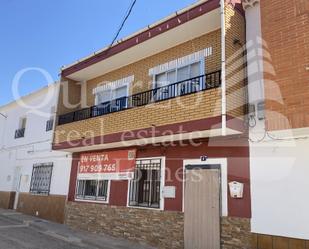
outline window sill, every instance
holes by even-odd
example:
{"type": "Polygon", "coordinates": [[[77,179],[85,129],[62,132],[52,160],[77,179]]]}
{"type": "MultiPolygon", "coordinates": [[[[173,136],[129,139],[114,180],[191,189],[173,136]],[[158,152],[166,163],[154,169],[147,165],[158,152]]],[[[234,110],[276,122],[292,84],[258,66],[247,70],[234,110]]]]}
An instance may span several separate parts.
{"type": "Polygon", "coordinates": [[[74,198],[75,202],[92,203],[105,204],[109,204],[109,201],[92,200],[90,199],[81,199],[75,198],[75,200],[74,198]]]}
{"type": "Polygon", "coordinates": [[[163,211],[163,208],[162,207],[156,208],[147,207],[139,206],[135,206],[127,205],[127,208],[139,209],[143,209],[157,211],[163,211]]]}
{"type": "Polygon", "coordinates": [[[49,193],[40,193],[30,192],[31,195],[36,196],[47,196],[45,197],[49,196],[49,193]]]}

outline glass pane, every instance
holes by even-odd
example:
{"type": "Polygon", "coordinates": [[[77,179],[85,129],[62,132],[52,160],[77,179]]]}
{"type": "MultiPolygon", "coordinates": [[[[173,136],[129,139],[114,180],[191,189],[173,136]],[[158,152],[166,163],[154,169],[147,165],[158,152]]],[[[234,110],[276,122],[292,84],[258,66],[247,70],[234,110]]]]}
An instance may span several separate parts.
{"type": "Polygon", "coordinates": [[[201,72],[200,71],[200,67],[201,63],[199,62],[192,64],[191,67],[190,72],[191,70],[190,74],[190,78],[196,77],[200,76],[201,72]]]}
{"type": "Polygon", "coordinates": [[[52,173],[52,169],[53,165],[51,164],[43,164],[40,166],[34,166],[33,168],[33,172],[31,181],[31,185],[30,192],[34,193],[47,194],[49,193],[50,187],[51,177],[52,173]]]}
{"type": "Polygon", "coordinates": [[[20,126],[20,129],[25,129],[26,127],[26,123],[27,119],[26,118],[22,118],[20,126]]]}
{"type": "Polygon", "coordinates": [[[142,206],[148,206],[149,198],[149,191],[150,187],[148,179],[148,171],[146,170],[141,170],[141,177],[139,182],[140,182],[139,194],[138,203],[142,206]]]}
{"type": "MultiPolygon", "coordinates": [[[[192,64],[190,69],[191,73],[190,77],[192,78],[197,77],[201,75],[201,63],[199,62],[192,64]]],[[[190,92],[194,92],[199,90],[201,82],[201,79],[199,78],[198,78],[191,80],[190,85],[189,87],[188,85],[188,91],[190,92]]]]}
{"type": "Polygon", "coordinates": [[[177,81],[182,81],[190,78],[190,74],[189,69],[191,68],[188,66],[184,66],[186,67],[179,68],[177,72],[177,81]]]}
{"type": "Polygon", "coordinates": [[[176,82],[176,71],[174,70],[167,73],[167,80],[168,84],[171,84],[176,82]]]}
{"type": "Polygon", "coordinates": [[[159,207],[160,201],[160,171],[158,170],[150,170],[151,174],[151,206],[154,207],[159,207]]]}
{"type": "Polygon", "coordinates": [[[97,181],[95,180],[86,180],[85,183],[85,190],[84,195],[87,197],[96,197],[97,185],[97,181]]]}
{"type": "Polygon", "coordinates": [[[98,199],[106,201],[107,200],[107,196],[108,182],[107,180],[101,180],[103,181],[99,181],[98,190],[98,199]]]}
{"type": "Polygon", "coordinates": [[[160,169],[155,170],[150,168],[150,164],[143,165],[149,169],[138,169],[135,171],[134,178],[130,183],[130,205],[135,206],[158,208],[160,207],[160,169]]]}
{"type": "Polygon", "coordinates": [[[113,99],[117,99],[122,97],[126,97],[127,95],[127,86],[125,86],[115,89],[112,91],[113,93],[112,95],[113,99]]]}
{"type": "Polygon", "coordinates": [[[165,73],[160,74],[156,75],[155,79],[156,81],[156,88],[157,88],[167,85],[167,74],[165,73]]]}
{"type": "Polygon", "coordinates": [[[84,196],[84,192],[85,182],[84,180],[79,180],[77,186],[77,192],[76,194],[78,198],[80,198],[84,196]]]}
{"type": "Polygon", "coordinates": [[[107,91],[103,91],[96,94],[96,104],[98,105],[102,103],[107,102],[111,100],[111,91],[109,90],[105,90],[107,91]]]}

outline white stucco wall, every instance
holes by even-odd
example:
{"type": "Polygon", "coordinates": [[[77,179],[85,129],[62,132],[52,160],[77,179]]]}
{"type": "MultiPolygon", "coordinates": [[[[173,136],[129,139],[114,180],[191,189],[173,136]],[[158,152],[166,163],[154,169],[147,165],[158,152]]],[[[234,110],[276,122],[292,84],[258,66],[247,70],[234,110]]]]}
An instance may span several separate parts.
{"type": "Polygon", "coordinates": [[[29,193],[33,165],[39,163],[53,163],[53,170],[50,190],[50,194],[61,195],[67,195],[69,184],[71,161],[71,157],[70,153],[58,152],[51,150],[53,135],[53,130],[46,132],[46,123],[53,115],[52,110],[56,105],[57,101],[58,89],[51,86],[52,87],[42,89],[27,96],[19,103],[11,103],[5,106],[0,107],[0,112],[6,115],[8,118],[0,117],[0,168],[1,172],[0,177],[0,191],[15,191],[21,178],[19,191],[29,193]],[[27,117],[25,137],[16,139],[14,138],[15,130],[19,128],[20,120],[23,117],[27,117]]]}
{"type": "Polygon", "coordinates": [[[4,152],[0,152],[0,171],[1,169],[0,178],[0,191],[12,191],[13,187],[13,182],[15,165],[13,152],[9,151],[2,151],[4,152]]]}
{"type": "Polygon", "coordinates": [[[273,141],[263,142],[256,144],[251,144],[250,153],[251,186],[252,206],[252,219],[251,223],[252,231],[256,233],[275,235],[309,240],[309,182],[308,178],[309,174],[309,139],[301,140],[273,141]]]}
{"type": "MultiPolygon", "coordinates": [[[[309,131],[303,130],[301,132],[293,130],[287,130],[276,133],[266,133],[264,120],[259,121],[255,115],[256,125],[250,129],[249,135],[252,142],[250,142],[250,162],[252,209],[251,231],[255,233],[281,236],[304,239],[309,239],[309,143],[309,139],[298,139],[301,137],[309,136],[309,131]]],[[[262,57],[267,57],[267,61],[271,62],[267,52],[267,44],[255,41],[262,40],[260,20],[260,5],[253,7],[246,10],[248,50],[248,57],[249,103],[256,103],[264,98],[264,87],[262,57]]],[[[281,98],[280,89],[275,90],[277,94],[274,100],[280,102],[281,98]]],[[[269,64],[268,69],[273,67],[269,64]]]]}

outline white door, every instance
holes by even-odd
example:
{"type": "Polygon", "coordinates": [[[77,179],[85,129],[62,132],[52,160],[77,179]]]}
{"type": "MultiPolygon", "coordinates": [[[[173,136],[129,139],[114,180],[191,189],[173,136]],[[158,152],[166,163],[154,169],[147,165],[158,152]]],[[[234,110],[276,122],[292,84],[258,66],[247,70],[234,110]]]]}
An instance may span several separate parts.
{"type": "Polygon", "coordinates": [[[22,177],[21,172],[21,167],[16,167],[15,170],[14,177],[14,181],[13,185],[14,183],[15,196],[13,209],[16,210],[17,208],[19,196],[21,181],[22,177]]]}
{"type": "Polygon", "coordinates": [[[220,249],[220,165],[187,165],[185,172],[185,186],[184,219],[184,235],[185,249],[220,249]]]}

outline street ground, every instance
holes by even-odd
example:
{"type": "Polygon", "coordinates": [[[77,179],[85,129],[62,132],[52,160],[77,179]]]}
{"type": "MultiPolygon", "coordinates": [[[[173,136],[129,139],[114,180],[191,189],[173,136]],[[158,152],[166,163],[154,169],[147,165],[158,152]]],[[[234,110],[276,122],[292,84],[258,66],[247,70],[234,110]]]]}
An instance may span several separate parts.
{"type": "Polygon", "coordinates": [[[151,247],[134,243],[133,242],[104,235],[99,235],[78,231],[74,231],[64,225],[54,223],[37,218],[29,216],[9,210],[0,209],[0,249],[86,249],[151,249],[151,247]]]}

